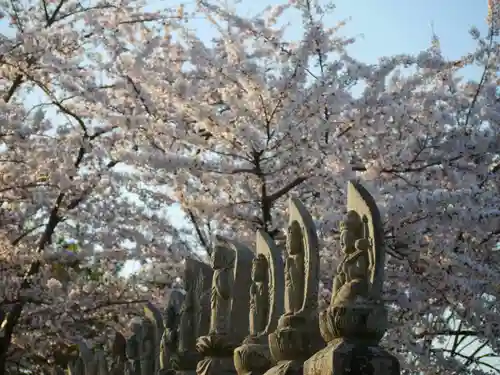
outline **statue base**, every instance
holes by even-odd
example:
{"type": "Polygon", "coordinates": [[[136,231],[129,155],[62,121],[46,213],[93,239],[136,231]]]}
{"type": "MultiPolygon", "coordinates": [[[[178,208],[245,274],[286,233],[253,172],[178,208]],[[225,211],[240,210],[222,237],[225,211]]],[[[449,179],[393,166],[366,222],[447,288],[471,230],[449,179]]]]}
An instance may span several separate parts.
{"type": "Polygon", "coordinates": [[[323,338],[327,343],[334,339],[341,338],[355,340],[360,340],[376,344],[381,340],[385,333],[387,328],[387,312],[383,303],[368,302],[364,303],[358,303],[338,305],[334,305],[319,314],[320,321],[319,324],[323,338]]]}
{"type": "Polygon", "coordinates": [[[308,317],[297,314],[286,314],[280,317],[276,331],[268,335],[269,346],[272,357],[278,364],[268,370],[264,375],[303,375],[303,362],[317,351],[324,347],[324,343],[320,335],[318,321],[316,317],[308,317]]]}
{"type": "Polygon", "coordinates": [[[197,350],[203,357],[197,364],[196,369],[196,375],[237,375],[233,360],[233,352],[236,346],[229,339],[228,335],[216,334],[209,334],[209,335],[198,338],[196,346],[197,350]]]}
{"type": "Polygon", "coordinates": [[[273,364],[270,350],[267,341],[267,336],[251,336],[244,340],[242,345],[235,349],[234,354],[234,365],[238,375],[263,375],[273,364]]]}
{"type": "Polygon", "coordinates": [[[318,352],[306,361],[303,366],[303,375],[400,375],[400,367],[398,359],[378,345],[370,345],[366,343],[347,340],[343,339],[336,339],[327,346],[318,352]]]}
{"type": "Polygon", "coordinates": [[[196,371],[197,363],[203,359],[203,357],[200,353],[191,351],[183,351],[174,353],[171,359],[173,371],[174,370],[176,375],[195,375],[196,371]]]}
{"type": "Polygon", "coordinates": [[[319,314],[319,324],[323,338],[329,342],[328,346],[316,353],[304,363],[302,375],[400,375],[400,367],[398,359],[378,345],[386,330],[387,314],[383,303],[354,303],[342,305],[331,306],[319,314]]]}

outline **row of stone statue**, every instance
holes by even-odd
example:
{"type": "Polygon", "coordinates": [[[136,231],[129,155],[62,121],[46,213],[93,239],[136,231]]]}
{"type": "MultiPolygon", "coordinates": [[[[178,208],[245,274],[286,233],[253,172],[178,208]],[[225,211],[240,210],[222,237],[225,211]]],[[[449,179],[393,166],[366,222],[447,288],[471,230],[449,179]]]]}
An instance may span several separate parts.
{"type": "Polygon", "coordinates": [[[386,330],[386,311],[381,298],[385,257],[383,239],[383,229],[378,209],[371,195],[359,183],[351,182],[348,187],[347,214],[341,225],[341,246],[344,256],[334,279],[332,299],[329,308],[318,313],[319,261],[319,245],[314,222],[302,203],[296,199],[290,199],[288,236],[285,252],[278,248],[270,236],[264,231],[257,232],[255,252],[237,242],[219,237],[212,252],[210,265],[191,259],[186,260],[183,278],[185,290],[172,290],[167,308],[163,313],[149,303],[145,308],[145,319],[133,325],[133,335],[127,340],[117,333],[111,354],[96,352],[80,343],[80,357],[69,368],[70,375],[192,375],[259,374],[274,375],[297,374],[316,375],[345,374],[358,375],[399,374],[399,364],[396,358],[381,348],[378,344],[386,330]]]}

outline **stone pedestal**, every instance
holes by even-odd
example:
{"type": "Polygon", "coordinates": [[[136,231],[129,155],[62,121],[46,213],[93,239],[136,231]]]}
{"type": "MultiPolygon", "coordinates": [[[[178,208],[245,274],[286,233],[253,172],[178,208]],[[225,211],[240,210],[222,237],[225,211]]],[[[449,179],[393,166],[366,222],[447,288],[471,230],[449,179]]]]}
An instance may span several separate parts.
{"type": "MultiPolygon", "coordinates": [[[[176,375],[176,371],[173,369],[159,369],[157,375],[176,375]]],[[[125,374],[127,374],[126,372],[125,374]]]]}
{"type": "Polygon", "coordinates": [[[341,339],[337,339],[304,363],[304,375],[396,375],[400,374],[399,362],[394,356],[377,345],[371,345],[360,342],[341,339]]]}
{"type": "Polygon", "coordinates": [[[268,336],[270,352],[273,358],[277,363],[264,374],[266,375],[303,375],[303,362],[315,352],[323,347],[324,343],[319,333],[317,320],[300,315],[283,315],[280,319],[277,330],[268,336]]]}
{"type": "Polygon", "coordinates": [[[197,341],[196,347],[198,351],[203,358],[197,363],[196,370],[197,375],[237,375],[233,360],[233,352],[236,346],[235,344],[231,342],[228,335],[214,334],[208,334],[210,335],[200,337],[197,341]]]}
{"type": "Polygon", "coordinates": [[[235,349],[234,354],[234,364],[238,375],[262,375],[270,368],[271,368],[274,362],[268,345],[267,335],[263,336],[253,337],[248,337],[241,346],[235,349]]]}
{"type": "Polygon", "coordinates": [[[181,351],[183,352],[178,352],[173,355],[171,359],[172,367],[176,375],[195,375],[196,373],[197,363],[203,358],[201,354],[197,352],[187,351],[181,351]]]}
{"type": "Polygon", "coordinates": [[[386,310],[382,304],[352,304],[345,306],[331,306],[320,314],[320,329],[325,340],[330,341],[327,346],[315,354],[304,363],[303,375],[400,375],[400,367],[398,359],[378,345],[386,330],[386,310]]]}

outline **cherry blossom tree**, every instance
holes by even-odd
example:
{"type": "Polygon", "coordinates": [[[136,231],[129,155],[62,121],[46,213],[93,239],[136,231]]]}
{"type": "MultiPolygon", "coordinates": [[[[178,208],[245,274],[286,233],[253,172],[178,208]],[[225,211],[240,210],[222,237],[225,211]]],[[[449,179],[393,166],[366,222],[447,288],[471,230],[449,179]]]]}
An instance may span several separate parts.
{"type": "Polygon", "coordinates": [[[198,10],[213,26],[215,37],[209,42],[184,23],[172,22],[166,33],[154,36],[143,48],[143,58],[138,61],[123,45],[119,61],[124,92],[115,90],[115,95],[135,97],[128,107],[136,122],[129,127],[136,135],[137,153],[129,154],[143,175],[161,179],[173,189],[201,246],[209,252],[214,231],[252,243],[255,229],[264,229],[280,242],[286,225],[286,200],[291,194],[305,201],[319,226],[323,250],[324,284],[328,285],[338,259],[338,223],[344,211],[346,180],[358,177],[375,196],[384,215],[388,256],[386,295],[393,322],[385,343],[400,356],[406,372],[414,374],[450,374],[468,370],[480,374],[499,370],[487,360],[498,356],[498,306],[499,254],[493,250],[500,236],[499,156],[498,41],[493,26],[485,36],[472,28],[471,35],[477,42],[477,49],[457,60],[449,61],[442,55],[436,39],[430,48],[415,55],[402,55],[380,58],[377,64],[364,64],[348,55],[348,46],[356,41],[341,36],[340,25],[327,25],[321,20],[330,7],[304,0],[269,8],[255,17],[242,17],[236,12],[214,3],[200,2],[198,10]],[[303,17],[303,35],[299,41],[286,38],[286,13],[298,11],[303,17]],[[461,68],[475,65],[483,70],[478,81],[461,78],[461,68]]]}
{"type": "Polygon", "coordinates": [[[358,177],[375,196],[385,219],[388,258],[386,296],[392,323],[384,343],[399,355],[407,374],[452,374],[467,370],[480,374],[498,370],[487,360],[499,354],[498,302],[499,254],[493,250],[500,237],[499,156],[498,44],[494,22],[487,36],[471,30],[478,49],[457,60],[447,61],[436,44],[418,54],[383,57],[375,64],[365,64],[349,56],[349,47],[356,40],[341,36],[342,23],[328,26],[323,18],[333,7],[303,0],[268,8],[254,17],[243,17],[236,11],[215,3],[199,2],[193,12],[144,12],[144,4],[129,0],[109,3],[98,1],[86,7],[72,0],[57,2],[5,2],[0,5],[12,35],[1,35],[1,145],[2,253],[6,265],[2,311],[9,311],[0,342],[0,370],[12,365],[21,349],[32,356],[25,366],[42,365],[60,333],[61,343],[94,336],[96,331],[123,326],[127,313],[136,311],[131,303],[160,296],[143,287],[116,277],[125,259],[153,260],[169,269],[195,245],[209,252],[214,231],[252,244],[255,230],[264,229],[280,243],[284,237],[287,198],[291,195],[302,198],[317,222],[322,242],[323,282],[327,290],[339,259],[338,225],[344,211],[346,181],[358,177]],[[179,202],[192,228],[173,227],[164,208],[179,202]],[[215,36],[207,42],[185,19],[201,16],[211,23],[215,36]],[[303,33],[300,41],[287,38],[287,14],[300,13],[303,33]],[[460,77],[462,67],[474,65],[483,69],[478,81],[467,81],[460,77]],[[79,252],[70,251],[57,240],[77,239],[79,252]],[[120,304],[121,316],[112,308],[120,304]],[[71,329],[60,329],[75,320],[71,329]]]}
{"type": "Polygon", "coordinates": [[[161,185],[147,186],[121,154],[123,149],[132,149],[133,143],[127,138],[127,127],[112,120],[117,112],[127,107],[127,99],[107,95],[114,88],[113,72],[116,68],[113,57],[102,53],[118,42],[135,43],[141,34],[160,29],[176,14],[169,10],[147,12],[144,3],[136,0],[83,2],[72,0],[13,1],[0,1],[0,91],[2,98],[0,102],[0,195],[2,284],[0,290],[1,331],[0,338],[0,374],[27,370],[41,374],[60,347],[123,326],[131,313],[139,311],[140,303],[160,297],[160,292],[130,279],[124,279],[120,273],[128,259],[177,263],[189,251],[162,211],[174,200],[161,192],[161,185]],[[69,251],[68,241],[78,244],[69,251]]]}

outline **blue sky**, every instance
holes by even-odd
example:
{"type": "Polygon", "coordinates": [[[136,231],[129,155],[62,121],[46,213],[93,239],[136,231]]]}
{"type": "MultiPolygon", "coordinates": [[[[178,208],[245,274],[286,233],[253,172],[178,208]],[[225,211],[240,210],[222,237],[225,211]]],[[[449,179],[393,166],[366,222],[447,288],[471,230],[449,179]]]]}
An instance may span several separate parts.
{"type": "MultiPolygon", "coordinates": [[[[333,26],[339,21],[349,19],[341,34],[347,37],[356,37],[356,42],[349,47],[349,53],[354,57],[366,63],[375,63],[379,57],[404,53],[413,54],[430,47],[433,31],[439,37],[442,51],[446,58],[457,59],[465,54],[474,50],[476,46],[468,32],[473,25],[478,28],[483,36],[487,33],[486,17],[488,0],[420,0],[416,1],[378,0],[333,0],[336,6],[335,11],[323,20],[327,27],[333,26]]],[[[266,6],[282,4],[285,0],[239,0],[238,12],[243,15],[254,15],[262,11],[266,6]]],[[[286,21],[294,26],[288,29],[286,37],[293,40],[299,40],[302,32],[300,14],[286,13],[286,21]]],[[[188,23],[207,41],[215,34],[206,21],[196,20],[188,23]]],[[[149,0],[150,9],[176,6],[181,0],[149,0]]],[[[468,67],[461,72],[468,79],[479,79],[482,71],[472,67],[468,67]]],[[[196,0],[190,0],[186,3],[186,10],[196,5],[196,0]]],[[[213,0],[233,4],[238,0],[213,0]]],[[[329,0],[317,0],[322,4],[329,0]]]]}
{"type": "MultiPolygon", "coordinates": [[[[440,38],[443,52],[446,57],[457,58],[469,51],[473,50],[475,46],[468,32],[471,26],[476,26],[482,33],[486,33],[487,0],[420,0],[416,1],[378,0],[335,0],[336,8],[335,12],[324,20],[327,25],[333,25],[339,20],[350,18],[343,32],[346,36],[358,36],[357,41],[350,49],[351,54],[365,62],[375,62],[378,57],[402,53],[415,53],[428,47],[430,43],[432,34],[432,23],[435,32],[440,38]]],[[[279,4],[281,0],[241,0],[238,9],[245,14],[254,14],[262,10],[268,5],[279,4]]],[[[203,36],[212,34],[205,23],[199,22],[192,23],[203,36]]],[[[175,0],[158,0],[150,2],[154,6],[176,4],[175,0]]],[[[294,39],[300,37],[300,27],[290,30],[289,36],[294,39]]],[[[294,25],[300,25],[299,16],[287,19],[294,25]]],[[[191,0],[188,4],[192,6],[191,0]]]]}
{"type": "MultiPolygon", "coordinates": [[[[473,25],[485,31],[485,20],[487,12],[487,0],[420,0],[416,1],[378,0],[335,0],[337,8],[331,22],[348,17],[353,17],[345,29],[348,35],[355,35],[364,34],[364,38],[360,39],[352,50],[356,56],[364,60],[374,60],[377,56],[405,52],[419,51],[427,46],[431,35],[430,23],[434,21],[434,28],[442,40],[443,48],[447,55],[457,56],[471,49],[473,44],[468,36],[468,28],[473,25]]],[[[278,4],[278,0],[242,0],[239,8],[254,13],[262,9],[267,5],[278,4]]],[[[153,0],[149,3],[154,7],[178,4],[181,0],[153,0]]],[[[8,19],[3,19],[0,23],[0,33],[5,33],[8,19]]],[[[187,3],[194,4],[192,0],[187,3]]]]}
{"type": "Polygon", "coordinates": [[[474,48],[474,43],[467,32],[471,26],[477,26],[482,32],[486,30],[487,0],[428,0],[408,1],[386,0],[338,0],[336,3],[339,16],[348,16],[353,17],[346,27],[347,34],[364,34],[352,48],[352,53],[361,60],[374,61],[379,56],[407,52],[416,52],[428,47],[432,34],[431,23],[433,23],[435,32],[440,37],[442,50],[447,57],[456,58],[474,48]]]}

